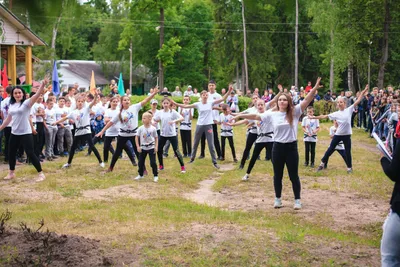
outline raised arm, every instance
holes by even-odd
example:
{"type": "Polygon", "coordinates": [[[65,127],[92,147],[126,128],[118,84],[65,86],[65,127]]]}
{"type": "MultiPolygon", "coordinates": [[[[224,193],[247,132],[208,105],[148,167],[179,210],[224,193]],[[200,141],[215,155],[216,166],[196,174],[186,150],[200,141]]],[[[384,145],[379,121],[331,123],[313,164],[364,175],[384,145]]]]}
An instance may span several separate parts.
{"type": "Polygon", "coordinates": [[[96,94],[95,92],[93,101],[89,104],[89,108],[92,109],[93,106],[97,104],[98,98],[97,92],[96,94]]]}
{"type": "Polygon", "coordinates": [[[178,107],[183,108],[196,108],[196,105],[192,104],[187,105],[175,102],[172,98],[170,99],[172,103],[178,107]]]}
{"type": "Polygon", "coordinates": [[[141,107],[143,107],[159,92],[157,87],[155,88],[154,89],[153,93],[140,102],[141,103],[141,107]]]}
{"type": "Polygon", "coordinates": [[[230,83],[229,88],[229,89],[227,93],[220,99],[213,101],[213,105],[218,104],[222,102],[225,102],[227,98],[230,94],[231,91],[232,93],[233,87],[230,83]]]}
{"type": "Polygon", "coordinates": [[[238,115],[234,117],[233,116],[233,120],[238,121],[241,117],[242,119],[255,120],[261,120],[261,117],[257,114],[240,114],[238,115]]]}
{"type": "Polygon", "coordinates": [[[48,84],[49,80],[50,79],[46,76],[44,80],[43,80],[41,85],[38,91],[31,97],[30,96],[29,103],[29,107],[32,107],[36,102],[40,95],[43,94],[44,89],[47,84],[48,84]]]}
{"type": "Polygon", "coordinates": [[[367,84],[364,90],[360,93],[358,98],[357,99],[354,103],[354,107],[355,107],[360,103],[363,98],[367,93],[369,88],[368,84],[367,84]]]}
{"type": "Polygon", "coordinates": [[[321,115],[317,116],[307,116],[311,119],[328,119],[329,117],[329,115],[321,115]]]}
{"type": "Polygon", "coordinates": [[[311,102],[313,100],[317,90],[323,86],[320,86],[321,77],[318,77],[318,78],[314,87],[307,95],[304,100],[300,103],[301,111],[303,112],[311,102]]]}

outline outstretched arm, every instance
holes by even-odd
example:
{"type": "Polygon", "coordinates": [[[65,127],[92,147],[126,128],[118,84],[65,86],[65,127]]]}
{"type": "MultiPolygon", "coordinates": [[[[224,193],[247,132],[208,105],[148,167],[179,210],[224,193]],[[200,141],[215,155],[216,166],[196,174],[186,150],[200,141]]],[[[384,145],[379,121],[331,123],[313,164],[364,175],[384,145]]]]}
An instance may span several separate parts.
{"type": "Polygon", "coordinates": [[[41,94],[43,94],[44,89],[47,84],[48,84],[49,80],[48,76],[47,78],[46,76],[42,83],[38,91],[31,97],[30,96],[29,103],[29,107],[32,107],[37,100],[41,94]]]}
{"type": "Polygon", "coordinates": [[[192,104],[187,105],[175,102],[173,99],[170,99],[172,103],[178,107],[185,108],[196,108],[196,105],[192,104]]]}
{"type": "Polygon", "coordinates": [[[8,126],[8,125],[11,121],[12,118],[9,113],[7,117],[3,122],[3,123],[0,127],[0,131],[4,129],[4,128],[8,126]]]}
{"type": "Polygon", "coordinates": [[[231,91],[232,93],[233,87],[230,83],[229,88],[229,89],[227,93],[220,99],[213,101],[213,105],[221,103],[221,102],[225,102],[225,101],[230,94],[231,91]]]}
{"type": "Polygon", "coordinates": [[[317,116],[307,116],[311,119],[325,119],[329,118],[329,115],[321,115],[317,116]]]}
{"type": "Polygon", "coordinates": [[[151,95],[150,95],[142,101],[139,103],[141,103],[141,107],[143,107],[158,93],[158,88],[156,87],[151,95]]]}
{"type": "Polygon", "coordinates": [[[251,120],[261,120],[261,117],[257,114],[240,114],[237,116],[233,117],[233,120],[237,121],[241,118],[251,120]]]}
{"type": "Polygon", "coordinates": [[[323,86],[320,86],[321,77],[318,77],[318,78],[314,87],[307,95],[304,100],[300,103],[301,111],[303,112],[311,102],[313,100],[317,90],[323,86]]]}
{"type": "Polygon", "coordinates": [[[367,93],[369,88],[368,84],[367,84],[364,90],[360,93],[358,98],[357,99],[354,103],[354,107],[355,107],[360,103],[363,98],[367,93]]]}

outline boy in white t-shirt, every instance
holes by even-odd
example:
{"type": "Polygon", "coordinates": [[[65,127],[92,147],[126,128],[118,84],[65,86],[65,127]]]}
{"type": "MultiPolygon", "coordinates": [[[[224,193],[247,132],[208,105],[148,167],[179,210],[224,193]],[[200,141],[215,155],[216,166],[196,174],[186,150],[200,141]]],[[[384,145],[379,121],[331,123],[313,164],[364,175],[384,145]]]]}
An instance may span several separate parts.
{"type": "MultiPolygon", "coordinates": [[[[343,141],[340,141],[336,147],[335,146],[335,151],[337,151],[341,156],[346,163],[346,156],[345,149],[343,141]]],[[[332,140],[337,130],[338,126],[338,124],[336,120],[333,121],[334,125],[330,127],[330,130],[329,135],[332,140]]],[[[324,164],[324,169],[326,169],[328,164],[328,163],[329,158],[324,164]]]]}
{"type": "Polygon", "coordinates": [[[304,166],[309,166],[309,162],[312,169],[314,167],[315,159],[315,152],[317,140],[317,134],[320,129],[319,124],[319,120],[317,119],[310,119],[308,116],[312,116],[314,115],[314,109],[312,106],[308,106],[307,109],[307,116],[304,117],[302,121],[302,128],[304,132],[305,153],[305,161],[304,166]],[[311,154],[311,163],[310,163],[309,159],[311,154]]]}
{"type": "Polygon", "coordinates": [[[222,125],[221,126],[221,160],[225,160],[225,149],[226,139],[228,139],[229,145],[230,146],[234,162],[238,162],[236,156],[233,138],[233,127],[229,124],[233,117],[231,114],[230,108],[228,104],[223,104],[221,105],[222,111],[221,115],[220,113],[218,124],[222,125]]]}
{"type": "MultiPolygon", "coordinates": [[[[179,107],[178,112],[184,119],[180,124],[180,132],[182,144],[182,147],[183,157],[190,157],[192,152],[191,137],[192,121],[194,113],[194,109],[192,108],[187,109],[179,107]]],[[[190,96],[184,96],[183,101],[184,104],[186,105],[190,104],[190,96]]]]}

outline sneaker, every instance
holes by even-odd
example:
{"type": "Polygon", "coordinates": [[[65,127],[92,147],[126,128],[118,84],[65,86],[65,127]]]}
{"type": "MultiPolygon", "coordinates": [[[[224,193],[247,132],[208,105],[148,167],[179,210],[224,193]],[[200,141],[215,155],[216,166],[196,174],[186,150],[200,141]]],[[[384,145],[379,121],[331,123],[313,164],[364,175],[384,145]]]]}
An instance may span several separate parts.
{"type": "Polygon", "coordinates": [[[353,172],[352,168],[347,168],[347,173],[349,174],[353,173],[353,172]]]}
{"type": "Polygon", "coordinates": [[[201,155],[197,158],[202,159],[206,157],[203,155],[201,155]]]}
{"type": "Polygon", "coordinates": [[[45,176],[43,172],[40,172],[37,179],[36,178],[36,182],[40,182],[45,180],[45,176]]]}
{"type": "Polygon", "coordinates": [[[323,163],[322,163],[318,166],[317,171],[318,172],[324,169],[325,164],[323,163]]]}
{"type": "Polygon", "coordinates": [[[194,160],[192,158],[188,163],[190,164],[194,162],[194,160]]]}
{"type": "Polygon", "coordinates": [[[144,176],[147,176],[148,174],[147,170],[144,170],[143,173],[144,176]]]}
{"type": "Polygon", "coordinates": [[[137,162],[135,161],[133,161],[132,165],[136,167],[137,166],[137,162]]]}
{"type": "Polygon", "coordinates": [[[302,206],[300,199],[296,199],[294,203],[294,210],[299,210],[303,207],[302,206]]]}
{"type": "Polygon", "coordinates": [[[15,178],[15,173],[10,173],[5,177],[2,179],[6,180],[11,180],[15,178]]]}
{"type": "Polygon", "coordinates": [[[134,177],[134,180],[139,180],[143,179],[143,176],[138,175],[135,179],[134,177]]]}
{"type": "Polygon", "coordinates": [[[241,170],[244,168],[244,165],[240,165],[238,169],[241,170]]]}
{"type": "Polygon", "coordinates": [[[186,171],[185,166],[181,166],[181,173],[186,173],[186,171]]]}
{"type": "Polygon", "coordinates": [[[159,169],[160,171],[165,169],[164,168],[162,165],[159,165],[158,171],[159,169]]]}
{"type": "Polygon", "coordinates": [[[213,165],[216,169],[220,169],[220,167],[217,163],[213,163],[213,165]]]}
{"type": "Polygon", "coordinates": [[[154,180],[153,180],[156,184],[158,181],[158,176],[154,176],[154,180]]]}
{"type": "Polygon", "coordinates": [[[245,174],[242,179],[242,181],[248,181],[249,179],[249,174],[245,174]]]}
{"type": "Polygon", "coordinates": [[[308,162],[305,162],[304,165],[305,166],[307,167],[309,164],[308,162]]]}
{"type": "Polygon", "coordinates": [[[101,162],[100,165],[101,168],[105,168],[105,163],[103,162],[101,162]]]}
{"type": "Polygon", "coordinates": [[[314,163],[311,163],[310,166],[312,168],[314,168],[314,163]]]}
{"type": "Polygon", "coordinates": [[[234,162],[235,163],[239,162],[238,161],[235,157],[234,162]]]}
{"type": "Polygon", "coordinates": [[[71,164],[67,163],[63,165],[62,168],[63,169],[71,167],[71,164]]]}
{"type": "Polygon", "coordinates": [[[274,208],[277,209],[282,207],[283,206],[282,203],[281,198],[275,198],[274,204],[274,208]]]}

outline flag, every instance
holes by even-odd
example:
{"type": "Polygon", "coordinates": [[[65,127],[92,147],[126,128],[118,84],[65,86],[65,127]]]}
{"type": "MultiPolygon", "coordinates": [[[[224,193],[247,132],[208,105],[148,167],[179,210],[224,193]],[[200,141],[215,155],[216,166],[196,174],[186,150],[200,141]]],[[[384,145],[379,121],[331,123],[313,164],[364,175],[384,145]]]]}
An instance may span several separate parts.
{"type": "Polygon", "coordinates": [[[95,94],[96,92],[96,86],[94,74],[94,72],[92,69],[92,74],[90,82],[90,93],[95,94]]]}
{"type": "Polygon", "coordinates": [[[58,74],[56,60],[54,60],[53,70],[52,75],[52,91],[57,97],[60,93],[60,87],[58,74]]]}
{"type": "Polygon", "coordinates": [[[7,69],[5,62],[4,64],[3,71],[1,73],[1,83],[4,88],[3,99],[7,97],[9,95],[6,92],[5,88],[8,86],[8,82],[7,69]]]}
{"type": "Polygon", "coordinates": [[[120,75],[118,83],[118,93],[120,96],[124,96],[125,94],[124,86],[122,77],[122,73],[120,73],[120,75]]]}

